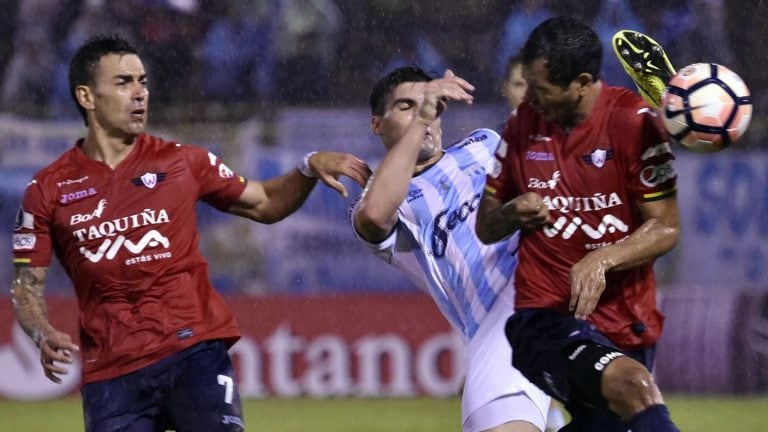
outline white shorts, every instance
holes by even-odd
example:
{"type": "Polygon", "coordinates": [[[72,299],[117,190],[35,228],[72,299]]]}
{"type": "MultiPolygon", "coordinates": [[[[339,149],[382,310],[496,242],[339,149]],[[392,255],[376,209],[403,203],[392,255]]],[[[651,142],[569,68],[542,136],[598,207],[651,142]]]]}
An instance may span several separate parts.
{"type": "Polygon", "coordinates": [[[462,423],[464,432],[482,431],[515,420],[527,421],[544,430],[550,400],[548,396],[531,383],[517,370],[512,367],[512,351],[504,333],[504,328],[507,318],[514,312],[511,300],[502,295],[483,321],[477,332],[467,346],[465,383],[462,398],[462,423]],[[472,415],[482,409],[482,415],[472,415]]]}
{"type": "Polygon", "coordinates": [[[524,392],[505,396],[498,399],[494,400],[474,411],[464,423],[462,427],[463,432],[479,432],[491,429],[505,423],[513,421],[525,421],[534,425],[541,431],[545,430],[546,419],[542,418],[539,408],[524,392]]]}

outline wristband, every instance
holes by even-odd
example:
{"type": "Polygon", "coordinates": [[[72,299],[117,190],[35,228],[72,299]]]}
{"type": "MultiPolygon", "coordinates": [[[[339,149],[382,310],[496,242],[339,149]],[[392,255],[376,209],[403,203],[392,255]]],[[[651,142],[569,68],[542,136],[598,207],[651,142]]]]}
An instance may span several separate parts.
{"type": "Polygon", "coordinates": [[[317,151],[313,151],[308,153],[304,156],[302,160],[297,166],[297,168],[302,175],[309,178],[317,178],[317,176],[311,169],[309,165],[309,160],[313,155],[317,153],[317,151]]]}

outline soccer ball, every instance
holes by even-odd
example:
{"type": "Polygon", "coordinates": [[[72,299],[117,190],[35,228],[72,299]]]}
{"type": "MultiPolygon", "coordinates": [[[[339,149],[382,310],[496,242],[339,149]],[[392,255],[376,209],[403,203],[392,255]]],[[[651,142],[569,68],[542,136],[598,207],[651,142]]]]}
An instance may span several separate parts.
{"type": "Polygon", "coordinates": [[[689,149],[699,152],[714,152],[726,148],[744,134],[751,119],[752,107],[750,92],[742,79],[735,73],[724,66],[712,63],[699,63],[685,67],[672,77],[662,96],[660,108],[660,113],[666,130],[674,141],[689,149]]]}

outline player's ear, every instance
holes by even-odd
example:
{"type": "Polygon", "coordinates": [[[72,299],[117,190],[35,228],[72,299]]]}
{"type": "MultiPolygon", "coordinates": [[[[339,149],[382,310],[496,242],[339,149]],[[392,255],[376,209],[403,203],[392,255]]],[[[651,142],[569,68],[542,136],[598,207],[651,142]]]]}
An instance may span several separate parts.
{"type": "Polygon", "coordinates": [[[75,95],[78,102],[84,109],[89,110],[94,109],[93,99],[93,95],[90,88],[84,85],[80,85],[75,88],[75,95]]]}
{"type": "Polygon", "coordinates": [[[575,81],[578,84],[579,90],[583,90],[591,86],[594,82],[594,75],[585,72],[578,75],[575,81]]]}
{"type": "Polygon", "coordinates": [[[383,119],[383,118],[384,117],[375,115],[371,117],[371,131],[376,135],[381,135],[381,131],[383,119]]]}

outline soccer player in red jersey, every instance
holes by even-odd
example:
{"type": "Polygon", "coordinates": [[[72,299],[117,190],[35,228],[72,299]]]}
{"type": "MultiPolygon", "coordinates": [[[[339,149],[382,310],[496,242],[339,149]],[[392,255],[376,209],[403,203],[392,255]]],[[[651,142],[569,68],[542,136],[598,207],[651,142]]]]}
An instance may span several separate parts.
{"type": "Polygon", "coordinates": [[[319,179],[346,196],[348,191],[336,178],[345,174],[363,187],[371,171],[363,162],[349,154],[311,152],[295,170],[267,181],[251,181],[238,176],[214,155],[201,148],[170,142],[144,133],[148,112],[147,73],[135,48],[118,36],[102,36],[87,40],[71,61],[69,76],[71,94],[87,125],[87,136],[34,177],[26,189],[13,236],[15,275],[12,285],[12,299],[19,323],[40,349],[44,374],[57,383],[75,351],[83,351],[83,401],[86,431],[153,431],[171,429],[193,431],[241,431],[244,427],[239,398],[227,349],[241,336],[230,311],[209,281],[207,264],[199,250],[195,205],[200,199],[218,209],[262,223],[274,223],[298,210],[319,179]],[[70,335],[57,330],[48,322],[43,293],[47,269],[54,252],[74,284],[79,306],[79,347],[70,335]]]}
{"type": "Polygon", "coordinates": [[[654,111],[635,93],[606,85],[599,79],[602,46],[594,30],[576,18],[558,17],[543,22],[532,32],[521,53],[527,86],[526,101],[507,122],[497,154],[497,167],[489,176],[477,219],[477,237],[486,242],[498,241],[521,228],[522,234],[516,278],[515,314],[507,321],[506,332],[513,349],[513,364],[530,380],[565,405],[573,415],[567,431],[677,431],[649,370],[653,367],[654,347],[662,329],[663,318],[656,305],[653,260],[675,247],[679,236],[679,217],[675,194],[676,180],[668,139],[654,111]]]}

